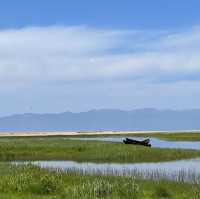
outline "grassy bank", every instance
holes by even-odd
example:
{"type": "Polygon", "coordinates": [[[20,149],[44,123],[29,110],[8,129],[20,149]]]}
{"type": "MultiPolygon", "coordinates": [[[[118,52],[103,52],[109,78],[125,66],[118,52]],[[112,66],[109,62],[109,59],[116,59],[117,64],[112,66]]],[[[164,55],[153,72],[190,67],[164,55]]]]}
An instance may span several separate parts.
{"type": "Polygon", "coordinates": [[[47,138],[0,138],[0,160],[65,160],[85,161],[96,162],[153,162],[173,160],[200,157],[200,151],[190,150],[167,149],[153,148],[144,147],[142,146],[126,145],[122,143],[113,143],[98,141],[88,141],[72,140],[68,140],[58,137],[51,137],[47,138]]]}
{"type": "MultiPolygon", "coordinates": [[[[132,133],[127,134],[123,133],[123,134],[118,133],[120,132],[116,132],[116,134],[110,135],[103,134],[103,131],[101,136],[100,134],[96,135],[92,134],[93,135],[83,135],[77,136],[79,135],[73,136],[65,136],[68,137],[113,137],[117,136],[128,137],[153,137],[166,140],[179,141],[200,141],[200,132],[178,132],[180,133],[175,132],[171,132],[167,133],[168,132],[162,133],[136,133],[130,134],[132,133]]],[[[61,137],[63,137],[62,135],[61,137]]]]}
{"type": "MultiPolygon", "coordinates": [[[[162,139],[164,139],[176,141],[200,141],[200,133],[192,133],[194,132],[188,133],[189,132],[185,133],[184,132],[182,133],[159,133],[145,134],[142,136],[147,136],[154,137],[162,139]]],[[[141,136],[141,134],[137,134],[137,136],[141,136]]]]}
{"type": "Polygon", "coordinates": [[[0,165],[0,187],[1,199],[31,199],[36,198],[51,199],[55,198],[62,199],[93,199],[97,198],[106,199],[154,199],[160,198],[185,199],[200,199],[200,185],[195,184],[179,183],[166,180],[159,180],[155,181],[151,180],[140,180],[129,177],[90,175],[82,175],[77,172],[67,171],[69,172],[51,171],[30,165],[21,166],[4,165],[0,165]]]}

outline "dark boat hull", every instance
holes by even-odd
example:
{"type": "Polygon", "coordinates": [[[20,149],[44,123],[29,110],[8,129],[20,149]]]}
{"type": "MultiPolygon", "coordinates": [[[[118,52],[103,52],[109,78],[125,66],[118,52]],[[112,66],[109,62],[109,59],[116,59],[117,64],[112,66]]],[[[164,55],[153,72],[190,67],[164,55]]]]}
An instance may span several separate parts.
{"type": "Polygon", "coordinates": [[[142,141],[135,140],[127,138],[122,141],[126,144],[128,144],[141,145],[151,147],[151,144],[149,142],[151,141],[149,139],[142,141]]]}

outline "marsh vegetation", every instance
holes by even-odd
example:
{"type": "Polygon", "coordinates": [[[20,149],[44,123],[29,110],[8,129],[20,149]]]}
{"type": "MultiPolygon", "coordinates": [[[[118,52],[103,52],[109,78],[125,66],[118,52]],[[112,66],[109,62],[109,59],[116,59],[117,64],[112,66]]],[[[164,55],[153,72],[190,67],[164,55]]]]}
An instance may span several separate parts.
{"type": "Polygon", "coordinates": [[[154,172],[149,174],[136,171],[132,176],[124,175],[120,175],[116,173],[105,175],[98,173],[86,173],[80,170],[75,170],[71,169],[63,171],[58,169],[52,170],[43,168],[29,164],[27,165],[13,165],[7,161],[34,160],[72,160],[80,162],[94,162],[101,163],[105,162],[110,163],[116,162],[121,163],[152,162],[157,162],[182,159],[187,159],[200,157],[200,151],[196,150],[180,149],[173,149],[149,148],[141,146],[128,146],[122,143],[112,143],[101,141],[68,140],[66,137],[58,136],[60,137],[31,137],[27,138],[23,137],[19,138],[15,137],[11,138],[0,138],[0,159],[2,162],[0,165],[0,197],[3,199],[35,199],[39,198],[46,199],[51,199],[55,198],[62,199],[80,199],[93,199],[97,198],[106,199],[155,199],[159,198],[186,199],[200,199],[200,186],[197,179],[198,176],[191,174],[190,178],[194,180],[189,183],[184,180],[186,176],[184,172],[176,173],[176,181],[172,181],[166,178],[164,173],[160,172],[154,172]]]}
{"type": "Polygon", "coordinates": [[[136,146],[134,145],[128,146],[122,143],[112,143],[100,141],[92,141],[70,140],[58,137],[38,138],[0,138],[0,161],[21,160],[69,160],[95,162],[154,162],[174,160],[182,159],[195,158],[200,156],[200,151],[196,150],[168,149],[153,148],[149,148],[141,146],[136,146]]]}
{"type": "Polygon", "coordinates": [[[108,176],[98,175],[83,175],[76,171],[69,171],[63,172],[59,170],[51,171],[31,165],[20,165],[0,164],[0,171],[1,176],[0,181],[0,188],[1,198],[17,199],[18,198],[29,199],[36,198],[44,198],[75,199],[93,199],[97,198],[116,199],[153,199],[157,198],[188,199],[199,199],[200,193],[200,186],[197,184],[192,184],[180,182],[175,182],[164,179],[156,180],[143,180],[132,177],[118,176],[106,175],[108,176]]]}

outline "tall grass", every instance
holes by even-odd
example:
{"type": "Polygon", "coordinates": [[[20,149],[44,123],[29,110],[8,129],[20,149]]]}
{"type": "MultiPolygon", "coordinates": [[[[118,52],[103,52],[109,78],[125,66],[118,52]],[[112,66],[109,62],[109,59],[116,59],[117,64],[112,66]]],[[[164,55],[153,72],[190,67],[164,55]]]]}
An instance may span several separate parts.
{"type": "MultiPolygon", "coordinates": [[[[97,169],[95,168],[81,168],[71,167],[73,168],[62,169],[61,171],[69,173],[72,172],[77,172],[81,174],[82,175],[95,175],[108,176],[106,175],[112,176],[129,177],[133,177],[139,179],[159,180],[162,179],[170,180],[181,183],[185,183],[200,184],[200,174],[194,171],[190,170],[171,171],[171,172],[165,170],[159,169],[155,170],[151,170],[145,169],[147,170],[131,169],[121,170],[113,168],[114,169],[106,168],[97,169]]],[[[50,168],[49,169],[53,171],[56,169],[50,168]]]]}
{"type": "Polygon", "coordinates": [[[0,198],[18,199],[19,198],[25,199],[40,198],[44,199],[48,198],[53,199],[57,198],[62,199],[128,199],[153,199],[162,198],[185,199],[199,199],[200,193],[200,186],[197,184],[190,184],[181,182],[179,183],[166,180],[143,180],[132,177],[111,176],[111,175],[104,176],[96,174],[90,175],[84,175],[76,171],[71,171],[63,172],[59,170],[51,171],[30,165],[1,165],[0,168],[2,171],[0,181],[0,198]]]}
{"type": "Polygon", "coordinates": [[[50,194],[55,193],[62,190],[62,186],[61,173],[57,172],[50,172],[46,170],[30,165],[19,166],[10,166],[9,164],[9,172],[1,176],[0,183],[0,193],[29,193],[27,192],[33,193],[46,194],[50,194]]]}
{"type": "Polygon", "coordinates": [[[139,191],[139,187],[135,182],[134,178],[130,178],[127,182],[121,178],[120,183],[116,180],[108,180],[101,177],[96,178],[92,181],[90,177],[85,177],[76,172],[76,173],[71,172],[65,173],[59,170],[55,171],[51,171],[44,169],[28,164],[29,165],[7,165],[8,167],[6,170],[4,167],[4,175],[1,176],[0,181],[0,193],[5,194],[18,195],[22,194],[41,195],[58,196],[61,198],[81,198],[85,199],[102,198],[125,198],[138,199],[139,191]]]}

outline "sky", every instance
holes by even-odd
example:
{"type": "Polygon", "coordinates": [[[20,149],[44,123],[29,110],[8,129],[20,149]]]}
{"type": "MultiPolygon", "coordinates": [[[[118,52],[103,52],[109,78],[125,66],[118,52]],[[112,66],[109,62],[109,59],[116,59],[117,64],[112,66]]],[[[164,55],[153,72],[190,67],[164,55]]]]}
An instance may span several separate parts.
{"type": "Polygon", "coordinates": [[[114,108],[126,110],[151,107],[162,109],[185,109],[200,108],[200,14],[199,10],[200,0],[185,1],[181,0],[156,0],[152,1],[140,0],[106,0],[97,1],[91,0],[61,0],[57,1],[41,0],[28,1],[24,0],[13,1],[9,0],[0,0],[0,96],[1,100],[0,109],[0,116],[26,112],[41,113],[71,111],[75,112],[86,111],[91,109],[114,108]]]}

